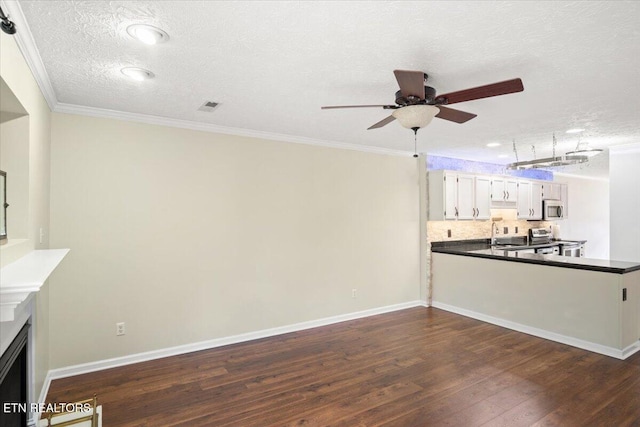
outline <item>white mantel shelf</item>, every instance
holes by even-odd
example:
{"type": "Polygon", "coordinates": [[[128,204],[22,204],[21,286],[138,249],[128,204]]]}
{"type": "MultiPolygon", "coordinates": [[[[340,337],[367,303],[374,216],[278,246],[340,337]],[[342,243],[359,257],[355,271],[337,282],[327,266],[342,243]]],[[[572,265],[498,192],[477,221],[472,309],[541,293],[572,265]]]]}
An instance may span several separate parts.
{"type": "Polygon", "coordinates": [[[33,293],[38,292],[49,276],[67,254],[70,249],[51,249],[49,250],[36,250],[32,251],[23,257],[7,265],[0,270],[0,322],[11,321],[15,319],[15,309],[33,293]]]}

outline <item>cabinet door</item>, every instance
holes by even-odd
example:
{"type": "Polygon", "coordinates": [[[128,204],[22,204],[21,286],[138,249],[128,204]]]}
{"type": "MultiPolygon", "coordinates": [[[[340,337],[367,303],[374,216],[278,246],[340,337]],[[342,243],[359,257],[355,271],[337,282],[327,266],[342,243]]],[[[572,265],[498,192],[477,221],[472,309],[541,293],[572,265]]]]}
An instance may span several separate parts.
{"type": "Polygon", "coordinates": [[[513,179],[507,179],[505,182],[505,204],[508,206],[513,207],[516,205],[518,198],[518,184],[517,180],[513,179]]]}
{"type": "Polygon", "coordinates": [[[546,199],[561,200],[561,184],[559,183],[554,183],[550,182],[544,184],[544,191],[543,198],[546,199]]]}
{"type": "Polygon", "coordinates": [[[507,193],[504,187],[504,179],[496,178],[491,178],[491,206],[502,207],[504,203],[504,197],[507,193]]]}
{"type": "Polygon", "coordinates": [[[477,219],[490,219],[491,195],[492,187],[491,182],[491,178],[487,176],[477,176],[475,179],[475,210],[476,208],[475,217],[477,219]]]}
{"type": "Polygon", "coordinates": [[[444,178],[444,220],[457,219],[457,175],[454,173],[445,173],[444,178]]]}
{"type": "Polygon", "coordinates": [[[531,210],[531,214],[530,219],[542,219],[543,215],[543,208],[542,204],[543,192],[543,184],[539,182],[531,182],[531,202],[530,206],[531,210]]]}
{"type": "Polygon", "coordinates": [[[458,195],[457,199],[458,215],[458,219],[466,220],[469,219],[474,219],[475,215],[474,197],[475,177],[472,175],[458,174],[457,179],[457,184],[458,195]]]}
{"type": "Polygon", "coordinates": [[[530,205],[531,195],[531,181],[518,181],[517,204],[517,215],[519,219],[527,219],[531,218],[531,209],[530,205]]]}
{"type": "Polygon", "coordinates": [[[503,207],[504,205],[506,194],[506,186],[505,188],[506,180],[499,178],[493,178],[491,182],[491,205],[495,207],[503,207]]]}

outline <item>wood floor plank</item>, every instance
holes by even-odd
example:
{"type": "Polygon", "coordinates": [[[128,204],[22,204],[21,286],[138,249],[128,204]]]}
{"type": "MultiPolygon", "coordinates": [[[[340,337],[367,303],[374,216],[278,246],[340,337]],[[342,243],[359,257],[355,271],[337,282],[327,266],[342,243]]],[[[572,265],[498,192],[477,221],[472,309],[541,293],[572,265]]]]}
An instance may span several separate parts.
{"type": "Polygon", "coordinates": [[[97,394],[104,411],[104,425],[111,427],[231,426],[246,427],[290,426],[387,427],[454,426],[561,426],[606,425],[635,426],[640,419],[640,353],[622,361],[527,335],[433,308],[419,307],[303,331],[56,380],[50,386],[46,402],[72,402],[97,394]]]}

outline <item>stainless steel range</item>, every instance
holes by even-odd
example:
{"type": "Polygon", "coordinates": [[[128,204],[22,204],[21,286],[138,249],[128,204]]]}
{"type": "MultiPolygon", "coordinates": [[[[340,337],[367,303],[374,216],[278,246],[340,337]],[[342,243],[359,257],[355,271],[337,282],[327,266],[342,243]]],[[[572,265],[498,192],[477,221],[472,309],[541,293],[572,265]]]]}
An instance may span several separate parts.
{"type": "Polygon", "coordinates": [[[578,241],[554,240],[551,231],[545,228],[533,228],[529,230],[529,245],[533,246],[550,244],[554,246],[536,248],[536,253],[551,254],[556,254],[564,256],[584,257],[584,246],[587,241],[578,241]]]}
{"type": "Polygon", "coordinates": [[[540,254],[560,254],[559,246],[553,243],[553,237],[551,231],[545,228],[531,228],[529,231],[529,245],[534,247],[534,252],[540,254]],[[545,246],[538,246],[540,245],[547,245],[545,246]]]}
{"type": "Polygon", "coordinates": [[[529,229],[528,236],[516,236],[491,239],[491,248],[498,250],[502,250],[506,252],[549,254],[580,257],[584,257],[584,246],[586,241],[555,240],[550,229],[544,228],[534,228],[529,229]]]}

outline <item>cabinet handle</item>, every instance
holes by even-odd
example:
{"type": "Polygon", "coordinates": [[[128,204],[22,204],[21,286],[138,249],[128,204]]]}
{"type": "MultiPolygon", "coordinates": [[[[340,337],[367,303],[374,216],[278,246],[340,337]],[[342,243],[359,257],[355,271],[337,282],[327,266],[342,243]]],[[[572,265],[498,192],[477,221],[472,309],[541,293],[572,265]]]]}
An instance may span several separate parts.
{"type": "Polygon", "coordinates": [[[510,197],[508,190],[506,193],[506,199],[508,200],[510,197]]]}
{"type": "Polygon", "coordinates": [[[509,194],[505,191],[503,191],[503,200],[505,200],[509,197],[508,196],[507,194],[509,194]]]}
{"type": "Polygon", "coordinates": [[[473,216],[474,218],[477,217],[477,209],[475,208],[473,208],[473,216]]]}
{"type": "Polygon", "coordinates": [[[458,214],[458,210],[457,207],[453,208],[455,209],[455,215],[457,218],[458,214]]]}

